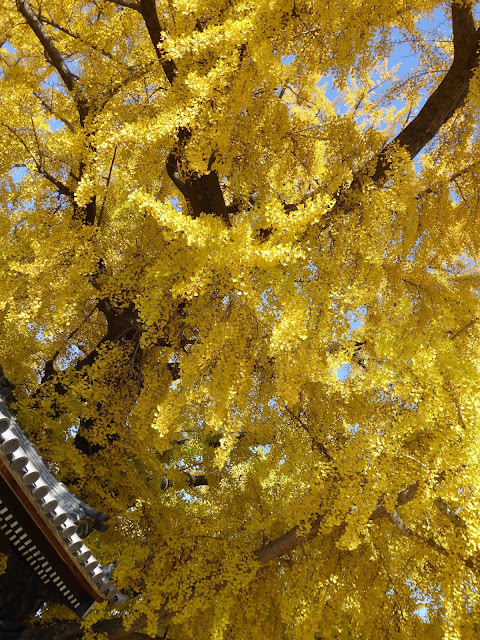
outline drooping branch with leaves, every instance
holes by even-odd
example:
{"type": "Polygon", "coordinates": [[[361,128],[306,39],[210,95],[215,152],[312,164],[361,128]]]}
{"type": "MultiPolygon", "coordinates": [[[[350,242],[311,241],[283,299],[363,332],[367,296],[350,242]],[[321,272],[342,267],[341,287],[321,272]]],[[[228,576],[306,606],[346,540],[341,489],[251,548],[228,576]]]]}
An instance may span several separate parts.
{"type": "MultiPolygon", "coordinates": [[[[59,478],[86,502],[111,516],[109,536],[89,541],[99,558],[119,558],[114,581],[131,597],[121,610],[98,607],[86,622],[113,640],[143,640],[148,637],[245,640],[251,638],[475,638],[479,621],[479,346],[479,91],[480,31],[474,2],[320,2],[313,0],[116,0],[68,1],[8,0],[0,3],[0,86],[2,286],[0,361],[13,388],[9,406],[59,478]]],[[[60,606],[48,602],[22,635],[23,640],[74,640],[85,632],[60,606]]]]}

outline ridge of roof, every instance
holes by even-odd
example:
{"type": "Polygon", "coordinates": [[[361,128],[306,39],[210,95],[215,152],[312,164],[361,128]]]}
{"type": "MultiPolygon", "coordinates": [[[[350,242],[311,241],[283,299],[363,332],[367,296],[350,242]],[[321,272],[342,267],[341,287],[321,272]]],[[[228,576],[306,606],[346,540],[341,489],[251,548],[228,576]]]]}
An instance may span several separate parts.
{"type": "MultiPolygon", "coordinates": [[[[108,517],[81,501],[56,479],[50,471],[35,447],[26,436],[15,418],[5,403],[0,400],[0,474],[35,520],[39,522],[38,517],[45,524],[41,531],[49,541],[60,560],[65,563],[66,557],[74,565],[76,575],[80,574],[90,588],[88,590],[95,601],[107,600],[112,603],[123,604],[128,597],[116,588],[110,578],[117,563],[110,563],[103,568],[83,540],[93,528],[103,531],[108,528],[105,524],[108,517]]],[[[31,566],[45,583],[51,581],[41,574],[43,569],[31,566]]],[[[87,610],[80,615],[85,616],[87,610]]]]}

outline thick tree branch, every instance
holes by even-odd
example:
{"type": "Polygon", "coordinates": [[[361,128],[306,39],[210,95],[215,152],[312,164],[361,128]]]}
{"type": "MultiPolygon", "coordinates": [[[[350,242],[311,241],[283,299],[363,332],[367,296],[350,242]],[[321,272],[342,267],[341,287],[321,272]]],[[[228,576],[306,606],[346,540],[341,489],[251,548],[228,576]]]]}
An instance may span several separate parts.
{"type": "MultiPolygon", "coordinates": [[[[379,187],[383,184],[392,165],[392,160],[398,149],[404,149],[412,159],[434,138],[441,128],[465,102],[473,75],[480,61],[480,29],[476,29],[471,5],[464,4],[461,0],[452,4],[452,23],[454,50],[454,56],[452,64],[437,88],[429,97],[416,117],[370,162],[357,173],[349,184],[342,185],[334,195],[335,203],[328,213],[322,218],[321,226],[323,230],[329,226],[330,222],[348,208],[348,202],[353,193],[362,187],[363,183],[369,179],[379,187]]],[[[287,212],[295,211],[299,205],[315,195],[316,191],[305,196],[300,203],[284,205],[287,212]]],[[[266,238],[270,235],[273,230],[267,230],[266,238]]]]}
{"type": "MultiPolygon", "coordinates": [[[[390,515],[388,516],[390,520],[395,527],[403,536],[416,539],[420,542],[425,544],[437,552],[445,557],[451,556],[453,552],[451,552],[443,546],[435,541],[432,537],[427,537],[414,531],[405,525],[403,521],[397,512],[394,509],[390,515]]],[[[478,571],[478,566],[472,557],[460,557],[466,566],[475,571],[478,571]]]]}
{"type": "MultiPolygon", "coordinates": [[[[31,8],[27,0],[15,0],[18,9],[25,19],[27,23],[39,40],[43,47],[47,58],[59,74],[69,92],[73,95],[73,100],[78,112],[81,126],[84,127],[86,119],[90,111],[90,107],[87,99],[78,93],[77,79],[75,75],[70,71],[63,58],[48,35],[43,26],[40,19],[31,8]]],[[[80,215],[85,225],[94,225],[96,216],[96,198],[94,195],[88,204],[84,208],[79,209],[74,201],[74,210],[77,215],[80,215]]],[[[81,179],[85,168],[83,161],[81,161],[79,171],[79,180],[81,179]]]]}
{"type": "Polygon", "coordinates": [[[472,9],[472,5],[468,2],[455,0],[452,5],[452,19],[453,33],[454,57],[458,59],[464,57],[468,57],[468,44],[469,40],[475,33],[476,29],[472,9]]]}
{"type": "Polygon", "coordinates": [[[300,533],[300,527],[297,525],[278,538],[266,544],[254,551],[254,556],[258,562],[264,564],[290,552],[302,544],[316,537],[323,519],[323,515],[319,515],[315,519],[311,521],[309,531],[304,534],[300,533]]]}
{"type": "MultiPolygon", "coordinates": [[[[253,554],[259,562],[266,563],[288,553],[302,544],[314,538],[318,533],[323,517],[319,514],[311,523],[309,531],[304,534],[299,533],[300,528],[296,526],[281,536],[256,550],[253,554]]],[[[388,517],[402,535],[410,537],[415,536],[443,555],[448,555],[448,552],[431,538],[425,538],[414,532],[405,525],[397,511],[388,512],[382,499],[372,511],[369,520],[376,520],[388,517]]],[[[464,528],[465,524],[460,517],[455,514],[441,498],[436,498],[434,502],[438,509],[457,526],[464,528]]],[[[401,506],[415,499],[418,492],[418,481],[398,493],[397,497],[396,506],[401,506]]],[[[471,558],[466,558],[464,563],[470,568],[475,568],[475,564],[471,558]]]]}
{"type": "Polygon", "coordinates": [[[76,79],[74,75],[68,68],[63,59],[45,30],[37,16],[31,8],[27,0],[16,0],[16,4],[18,9],[25,19],[27,23],[40,41],[51,62],[61,77],[65,85],[70,92],[74,90],[76,79]]]}
{"type": "Polygon", "coordinates": [[[454,50],[454,58],[451,66],[438,87],[428,99],[418,114],[397,136],[383,151],[377,159],[372,181],[377,183],[381,182],[391,165],[391,154],[397,148],[405,149],[412,159],[430,142],[440,129],[464,103],[468,93],[470,83],[480,58],[479,52],[480,30],[476,30],[471,6],[455,2],[452,6],[452,19],[454,50]]]}
{"type": "Polygon", "coordinates": [[[475,325],[479,318],[475,317],[473,319],[468,322],[458,330],[455,332],[451,332],[450,339],[454,340],[458,337],[463,333],[475,325]]]}
{"type": "Polygon", "coordinates": [[[136,2],[129,0],[107,0],[112,3],[123,7],[132,9],[137,11],[140,12],[140,4],[136,2]]]}
{"type": "Polygon", "coordinates": [[[50,183],[54,185],[59,193],[69,198],[74,203],[74,193],[59,180],[57,179],[41,166],[37,165],[37,169],[40,175],[47,179],[50,183]]]}
{"type": "Polygon", "coordinates": [[[155,0],[140,0],[140,6],[139,10],[142,15],[158,59],[167,78],[170,84],[173,84],[177,74],[176,66],[173,60],[166,58],[161,46],[163,40],[161,27],[157,13],[155,0]]]}
{"type": "Polygon", "coordinates": [[[169,154],[166,167],[169,177],[182,194],[186,200],[189,213],[193,218],[197,218],[203,213],[215,215],[223,219],[226,225],[230,227],[230,222],[223,194],[220,185],[218,175],[216,171],[210,171],[206,174],[200,175],[193,173],[184,177],[180,176],[179,165],[179,157],[183,149],[183,145],[181,140],[183,131],[180,129],[179,134],[180,142],[177,149],[169,154]]]}
{"type": "Polygon", "coordinates": [[[401,534],[407,537],[411,537],[416,536],[414,532],[406,526],[398,513],[394,508],[388,516],[393,525],[399,530],[401,534]]]}
{"type": "MultiPolygon", "coordinates": [[[[300,533],[300,527],[297,525],[278,538],[257,549],[254,553],[255,558],[261,563],[265,563],[273,560],[293,550],[302,544],[312,539],[317,535],[323,519],[323,515],[319,515],[310,522],[310,528],[307,533],[300,533]]],[[[405,504],[416,497],[418,489],[418,483],[415,483],[400,492],[397,497],[397,506],[405,504]]],[[[381,518],[389,517],[389,513],[386,509],[382,499],[375,507],[369,519],[374,520],[381,518]]]]}
{"type": "MultiPolygon", "coordinates": [[[[209,169],[207,173],[200,175],[196,173],[187,171],[182,176],[181,165],[181,160],[186,142],[191,138],[191,131],[185,127],[180,127],[178,134],[178,141],[175,147],[168,156],[166,164],[167,174],[185,198],[189,214],[195,218],[204,213],[215,215],[222,218],[228,227],[230,223],[224,197],[221,189],[217,172],[209,169]]],[[[173,60],[165,56],[162,46],[163,41],[162,28],[158,18],[155,0],[140,0],[140,10],[158,59],[168,81],[172,86],[177,76],[177,69],[173,60]]]]}
{"type": "MultiPolygon", "coordinates": [[[[416,498],[418,491],[419,484],[420,483],[416,482],[411,485],[400,491],[397,496],[396,507],[401,506],[410,502],[416,498]]],[[[374,520],[382,518],[388,517],[389,513],[386,509],[384,505],[384,501],[382,499],[375,507],[370,517],[370,520],[374,520]]]]}
{"type": "Polygon", "coordinates": [[[433,501],[435,505],[443,515],[444,515],[454,524],[459,527],[463,528],[467,527],[465,523],[447,504],[442,498],[438,497],[433,501]]]}

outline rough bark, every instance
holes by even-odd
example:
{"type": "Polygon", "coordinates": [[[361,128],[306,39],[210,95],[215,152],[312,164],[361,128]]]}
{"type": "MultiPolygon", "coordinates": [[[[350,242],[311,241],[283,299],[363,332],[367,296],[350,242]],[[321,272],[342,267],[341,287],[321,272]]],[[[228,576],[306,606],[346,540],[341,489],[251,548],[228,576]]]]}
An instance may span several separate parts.
{"type": "MultiPolygon", "coordinates": [[[[454,50],[454,57],[450,67],[438,86],[429,97],[415,118],[390,142],[381,150],[379,154],[358,171],[350,182],[342,185],[334,195],[334,203],[328,214],[323,217],[321,223],[322,229],[327,228],[333,220],[349,209],[349,203],[356,192],[361,191],[365,182],[369,181],[378,186],[384,184],[392,165],[392,160],[399,149],[405,150],[412,160],[437,135],[443,125],[449,121],[458,109],[464,105],[474,73],[480,62],[480,29],[476,28],[471,5],[455,1],[452,5],[452,26],[454,50]]],[[[290,212],[297,210],[298,204],[286,204],[285,210],[290,212]]],[[[272,234],[272,229],[261,230],[265,240],[272,234]]],[[[303,203],[315,196],[316,191],[304,197],[299,204],[303,203]]]]}
{"type": "Polygon", "coordinates": [[[448,71],[435,91],[431,94],[418,114],[395,138],[378,157],[372,179],[375,183],[380,183],[391,166],[391,153],[398,148],[404,148],[412,159],[431,141],[443,126],[465,102],[474,72],[479,63],[480,57],[479,47],[480,37],[480,29],[476,30],[471,6],[455,3],[452,6],[452,18],[454,53],[454,59],[448,71]]]}
{"type": "MultiPolygon", "coordinates": [[[[292,551],[299,546],[312,539],[317,535],[323,519],[323,515],[318,515],[309,523],[309,527],[307,533],[302,533],[299,526],[294,527],[278,538],[266,544],[254,551],[255,558],[262,564],[273,560],[292,551]]],[[[416,497],[418,489],[418,483],[415,483],[410,486],[400,491],[397,497],[397,507],[411,501],[416,497]]],[[[389,513],[385,508],[383,500],[380,500],[374,508],[370,516],[369,520],[375,520],[388,517],[389,513]]]]}

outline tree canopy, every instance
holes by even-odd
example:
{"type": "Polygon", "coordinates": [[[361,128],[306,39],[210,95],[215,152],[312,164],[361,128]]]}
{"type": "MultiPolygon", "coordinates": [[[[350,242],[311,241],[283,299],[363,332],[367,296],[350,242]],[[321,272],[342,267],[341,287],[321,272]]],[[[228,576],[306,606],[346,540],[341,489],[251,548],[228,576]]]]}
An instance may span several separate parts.
{"type": "MultiPolygon", "coordinates": [[[[115,640],[155,635],[176,640],[386,638],[475,638],[480,620],[480,434],[480,276],[477,263],[480,248],[479,43],[475,4],[470,1],[404,0],[0,0],[0,226],[1,232],[0,363],[15,388],[10,403],[22,425],[61,480],[85,501],[111,516],[109,534],[88,539],[99,558],[118,559],[114,582],[131,596],[123,608],[99,605],[86,622],[115,640]]],[[[66,609],[47,604],[41,615],[46,627],[31,626],[28,638],[76,638],[82,630],[66,609]]]]}

